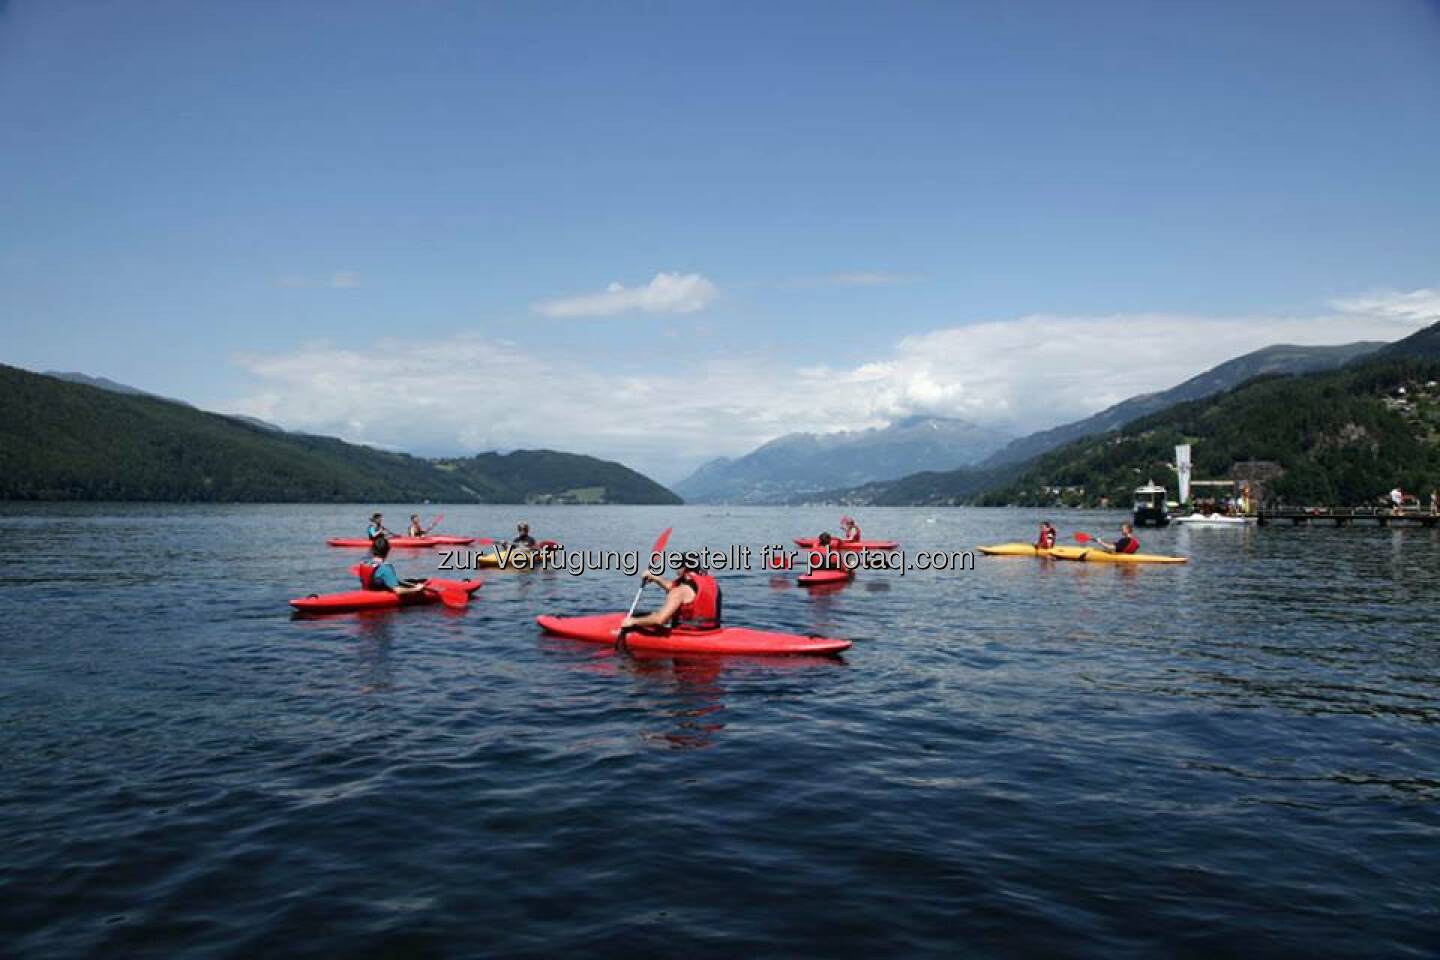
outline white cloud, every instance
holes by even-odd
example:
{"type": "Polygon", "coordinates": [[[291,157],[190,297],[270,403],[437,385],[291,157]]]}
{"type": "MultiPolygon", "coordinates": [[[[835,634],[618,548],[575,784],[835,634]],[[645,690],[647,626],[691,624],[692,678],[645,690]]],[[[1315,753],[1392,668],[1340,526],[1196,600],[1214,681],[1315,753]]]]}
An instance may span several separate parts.
{"type": "Polygon", "coordinates": [[[337,271],[332,276],[329,283],[330,287],[338,289],[346,289],[358,287],[360,284],[360,273],[352,271],[337,271]]]}
{"type": "Polygon", "coordinates": [[[661,479],[676,479],[705,458],[741,454],[785,432],[865,428],[915,414],[956,416],[1025,433],[1083,417],[1135,394],[1165,389],[1232,357],[1275,343],[1335,344],[1365,339],[1395,340],[1425,325],[1430,316],[1419,292],[1347,304],[1341,312],[1309,317],[1207,317],[1156,313],[1097,316],[1034,315],[946,328],[902,338],[883,356],[854,366],[803,366],[716,346],[716,360],[616,376],[608,361],[537,352],[468,334],[423,345],[397,341],[378,344],[362,353],[324,344],[310,344],[288,353],[241,358],[240,363],[260,381],[259,389],[236,409],[285,426],[431,454],[544,446],[618,459],[661,479]]]}
{"type": "Polygon", "coordinates": [[[611,283],[604,292],[543,301],[532,306],[533,311],[546,316],[560,318],[607,316],[633,311],[682,314],[698,312],[712,303],[718,294],[716,286],[702,275],[660,272],[645,286],[627,288],[618,283],[611,283]]]}
{"type": "Polygon", "coordinates": [[[1428,324],[1440,321],[1440,290],[1424,288],[1409,292],[1384,291],[1356,297],[1331,301],[1331,307],[1350,313],[1366,314],[1397,320],[1428,324]]]}

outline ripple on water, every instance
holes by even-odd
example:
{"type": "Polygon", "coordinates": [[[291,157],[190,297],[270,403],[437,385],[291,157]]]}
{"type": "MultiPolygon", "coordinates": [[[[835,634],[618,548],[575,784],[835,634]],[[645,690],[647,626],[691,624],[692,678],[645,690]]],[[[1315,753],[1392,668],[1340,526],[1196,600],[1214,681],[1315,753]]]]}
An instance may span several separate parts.
{"type": "MultiPolygon", "coordinates": [[[[616,954],[762,955],[1436,955],[1440,896],[1433,854],[1440,829],[1440,539],[1433,532],[1288,530],[1146,533],[1147,548],[1191,554],[1187,568],[1132,570],[989,557],[965,574],[863,574],[846,590],[816,597],[766,573],[722,577],[733,621],[855,639],[844,660],[647,660],[537,634],[533,614],[601,611],[629,601],[629,584],[615,575],[493,574],[464,614],[433,608],[374,616],[290,620],[286,598],[345,585],[349,557],[319,544],[356,524],[354,507],[2,507],[21,562],[0,586],[0,853],[0,925],[15,956],[616,954]],[[129,555],[156,559],[117,575],[110,560],[129,555]]],[[[678,547],[714,536],[755,545],[833,524],[833,511],[526,507],[532,524],[581,548],[645,543],[673,523],[678,547]]],[[[1010,511],[871,511],[865,525],[916,547],[966,547],[1023,536],[1037,517],[1010,511]]],[[[446,507],[447,526],[469,532],[508,529],[515,508],[446,507]]],[[[1112,527],[1117,516],[1075,515],[1076,529],[1112,527]]],[[[398,561],[417,574],[435,559],[420,553],[398,561]]]]}

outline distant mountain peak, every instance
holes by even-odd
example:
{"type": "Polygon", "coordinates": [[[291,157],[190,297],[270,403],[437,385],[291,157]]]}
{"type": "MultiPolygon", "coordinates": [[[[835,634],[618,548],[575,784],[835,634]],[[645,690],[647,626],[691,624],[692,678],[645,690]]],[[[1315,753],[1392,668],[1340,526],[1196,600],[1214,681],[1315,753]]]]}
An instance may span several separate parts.
{"type": "Polygon", "coordinates": [[[176,403],[185,403],[180,401],[121,383],[102,376],[94,376],[78,372],[44,371],[42,375],[123,395],[148,397],[176,403]]]}
{"type": "Polygon", "coordinates": [[[687,501],[760,503],[780,502],[798,491],[892,479],[913,471],[951,469],[975,462],[1009,441],[1009,435],[959,418],[912,414],[880,427],[819,433],[792,433],[773,439],[743,457],[711,459],[674,487],[687,501]]]}

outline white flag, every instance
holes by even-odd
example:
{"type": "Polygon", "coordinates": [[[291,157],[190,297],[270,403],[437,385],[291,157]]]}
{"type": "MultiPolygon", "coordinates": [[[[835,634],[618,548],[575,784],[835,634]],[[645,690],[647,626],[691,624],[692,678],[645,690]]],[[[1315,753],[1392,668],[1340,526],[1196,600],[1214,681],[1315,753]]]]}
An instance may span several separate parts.
{"type": "Polygon", "coordinates": [[[1175,447],[1176,461],[1176,466],[1179,482],[1179,503],[1188,503],[1191,477],[1191,447],[1188,443],[1175,447]]]}

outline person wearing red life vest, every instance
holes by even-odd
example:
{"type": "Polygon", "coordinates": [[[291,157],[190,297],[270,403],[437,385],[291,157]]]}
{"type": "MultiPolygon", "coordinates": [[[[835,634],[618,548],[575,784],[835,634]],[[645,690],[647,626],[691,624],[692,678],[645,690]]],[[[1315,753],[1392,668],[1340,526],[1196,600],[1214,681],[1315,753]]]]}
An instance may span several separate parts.
{"type": "Polygon", "coordinates": [[[1134,537],[1132,528],[1129,523],[1122,523],[1120,529],[1120,537],[1112,544],[1097,538],[1096,542],[1106,549],[1113,553],[1124,554],[1132,554],[1137,552],[1139,548],[1139,541],[1134,537]]]}
{"type": "Polygon", "coordinates": [[[840,521],[841,529],[841,536],[844,541],[849,542],[858,541],[862,539],[861,531],[858,525],[854,519],[848,516],[842,516],[840,521]]]}
{"type": "Polygon", "coordinates": [[[357,568],[362,587],[366,590],[389,591],[401,596],[420,592],[425,589],[425,580],[401,579],[388,559],[390,548],[389,539],[381,534],[372,542],[371,557],[357,568]]]}
{"type": "Polygon", "coordinates": [[[1057,531],[1053,524],[1049,521],[1044,521],[1040,526],[1039,534],[1035,544],[1035,548],[1047,550],[1052,548],[1056,545],[1057,537],[1057,531]]]}
{"type": "Polygon", "coordinates": [[[675,579],[670,581],[647,571],[644,576],[645,582],[657,584],[666,590],[665,600],[658,609],[644,615],[628,617],[620,623],[623,630],[651,628],[705,630],[717,629],[721,624],[722,595],[716,580],[703,570],[682,563],[677,571],[675,579]]]}
{"type": "Polygon", "coordinates": [[[827,532],[822,532],[816,539],[815,546],[811,549],[810,566],[812,570],[823,569],[842,569],[842,562],[839,550],[839,541],[827,532]]]}
{"type": "Polygon", "coordinates": [[[822,532],[816,539],[816,543],[810,552],[809,561],[810,569],[812,573],[818,570],[845,570],[852,580],[855,575],[855,570],[847,567],[842,557],[839,545],[840,541],[832,536],[827,532],[822,532]]]}

